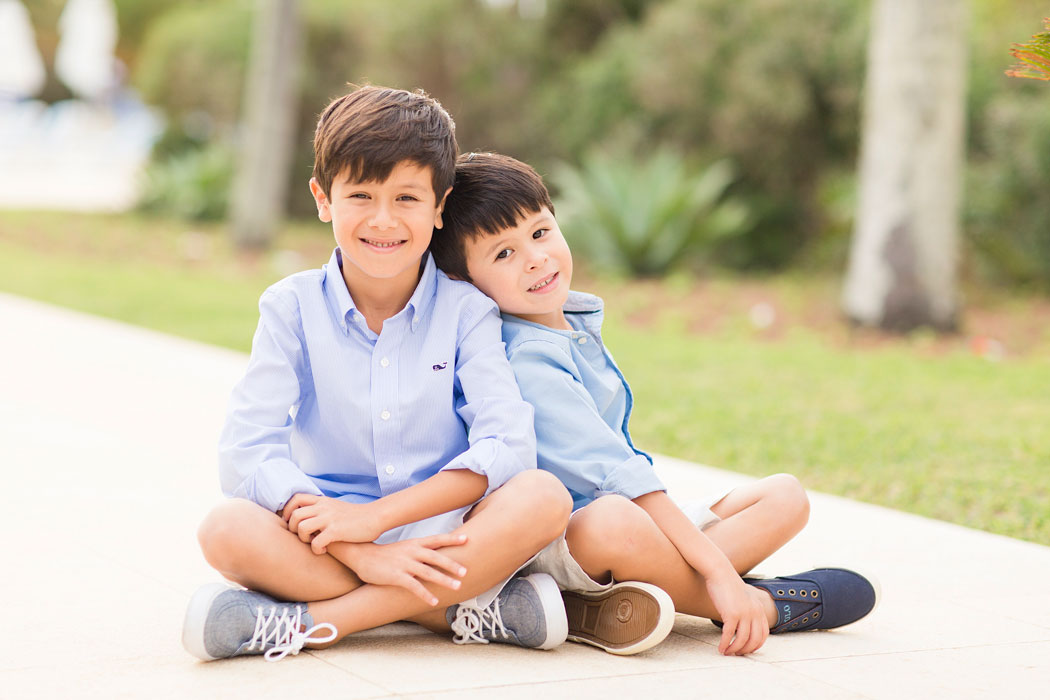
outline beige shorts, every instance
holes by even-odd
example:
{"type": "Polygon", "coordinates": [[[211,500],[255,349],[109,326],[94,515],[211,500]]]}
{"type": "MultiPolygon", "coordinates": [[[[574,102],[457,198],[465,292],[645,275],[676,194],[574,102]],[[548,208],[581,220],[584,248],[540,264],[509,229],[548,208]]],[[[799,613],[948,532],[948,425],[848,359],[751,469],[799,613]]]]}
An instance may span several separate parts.
{"type": "MultiPolygon", "coordinates": [[[[547,573],[554,578],[561,590],[596,592],[610,588],[616,582],[612,581],[602,584],[594,581],[571,555],[564,534],[539,552],[534,559],[521,569],[519,574],[547,573]]],[[[729,491],[716,493],[708,498],[680,503],[679,507],[699,529],[703,530],[720,521],[719,517],[710,510],[711,506],[722,500],[729,491]]]]}

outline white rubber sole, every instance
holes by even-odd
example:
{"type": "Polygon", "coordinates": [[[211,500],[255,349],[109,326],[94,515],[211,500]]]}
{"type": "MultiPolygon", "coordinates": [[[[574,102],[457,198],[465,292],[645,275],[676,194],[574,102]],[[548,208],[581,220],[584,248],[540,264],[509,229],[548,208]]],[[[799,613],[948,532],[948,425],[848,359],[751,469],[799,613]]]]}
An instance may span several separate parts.
{"type": "Polygon", "coordinates": [[[219,595],[231,589],[229,585],[222,583],[211,583],[200,587],[192,596],[188,605],[183,625],[182,642],[185,649],[192,655],[204,661],[214,660],[218,658],[210,655],[205,649],[204,638],[204,627],[211,605],[219,595]]]}
{"type": "MultiPolygon", "coordinates": [[[[594,592],[583,592],[575,591],[566,593],[587,600],[599,601],[615,598],[618,590],[631,589],[642,592],[652,598],[657,606],[658,614],[657,622],[645,636],[630,644],[611,643],[603,642],[593,637],[571,635],[567,637],[571,641],[598,647],[611,654],[625,656],[641,653],[657,645],[667,637],[673,627],[675,619],[675,610],[673,600],[663,589],[648,583],[633,581],[625,581],[617,583],[608,589],[594,592]]],[[[608,611],[616,614],[622,611],[614,608],[608,611]]]]}
{"type": "Polygon", "coordinates": [[[536,648],[546,650],[555,648],[565,642],[568,634],[568,624],[560,591],[555,581],[550,575],[543,573],[536,573],[521,578],[530,583],[537,592],[543,609],[547,634],[543,643],[536,648]]]}

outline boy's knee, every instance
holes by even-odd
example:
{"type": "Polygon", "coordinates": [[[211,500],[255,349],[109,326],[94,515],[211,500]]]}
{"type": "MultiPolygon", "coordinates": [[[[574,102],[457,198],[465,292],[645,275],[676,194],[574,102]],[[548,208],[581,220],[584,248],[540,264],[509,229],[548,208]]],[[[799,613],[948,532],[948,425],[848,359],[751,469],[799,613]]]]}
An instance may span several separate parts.
{"type": "Polygon", "coordinates": [[[810,508],[808,496],[804,488],[795,476],[785,473],[778,473],[767,478],[770,483],[770,496],[778,506],[784,517],[796,522],[800,530],[808,521],[810,508]]]}
{"type": "Polygon", "coordinates": [[[515,475],[508,484],[513,486],[517,500],[525,506],[528,512],[535,515],[535,522],[550,523],[552,533],[551,540],[566,529],[572,509],[572,498],[565,487],[555,475],[535,468],[515,475]]]}
{"type": "Polygon", "coordinates": [[[646,512],[627,498],[617,495],[608,495],[597,499],[579,511],[572,519],[569,529],[570,549],[578,550],[582,547],[589,551],[608,556],[630,555],[635,550],[646,547],[646,541],[655,524],[646,512]],[[605,550],[598,553],[594,550],[605,550]]]}
{"type": "Polygon", "coordinates": [[[257,515],[256,511],[260,510],[260,506],[249,501],[241,499],[231,499],[217,506],[205,517],[197,531],[198,540],[206,561],[221,572],[228,571],[235,555],[243,549],[243,542],[239,541],[245,532],[252,529],[245,526],[246,521],[257,515]]]}

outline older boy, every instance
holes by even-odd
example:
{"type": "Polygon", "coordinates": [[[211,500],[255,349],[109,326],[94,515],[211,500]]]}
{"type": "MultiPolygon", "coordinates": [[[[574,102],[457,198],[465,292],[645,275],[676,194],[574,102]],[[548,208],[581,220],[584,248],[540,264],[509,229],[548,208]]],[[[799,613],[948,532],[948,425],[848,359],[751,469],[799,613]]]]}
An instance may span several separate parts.
{"type": "MultiPolygon", "coordinates": [[[[431,242],[436,263],[452,277],[469,281],[496,301],[504,315],[503,336],[523,397],[535,407],[539,466],[556,474],[573,496],[575,510],[565,536],[544,550],[528,570],[551,572],[562,589],[597,593],[624,578],[648,582],[668,591],[678,611],[719,620],[724,624],[719,652],[745,655],[759,648],[770,633],[839,627],[867,615],[877,603],[878,587],[859,574],[843,569],[822,569],[768,581],[740,577],[783,545],[806,524],[809,503],[797,480],[783,473],[710,499],[687,515],[667,495],[646,454],[633,446],[627,427],[632,405],[631,391],[601,339],[602,301],[594,296],[571,292],[572,256],[554,218],[554,209],[541,178],[527,165],[503,155],[480,153],[459,157],[453,193],[446,203],[443,235],[431,242]]],[[[570,624],[569,638],[612,650],[587,627],[570,624]]]]}
{"type": "Polygon", "coordinates": [[[182,637],[187,650],[204,660],[263,652],[270,659],[330,644],[340,637],[396,620],[414,620],[434,630],[456,630],[460,641],[500,641],[547,649],[565,640],[565,614],[557,588],[548,576],[527,576],[500,584],[564,530],[571,506],[567,493],[554,477],[536,470],[532,409],[521,398],[503,349],[497,306],[470,285],[450,280],[436,268],[427,251],[453,180],[456,146],[453,121],[439,104],[422,93],[367,86],[333,101],[321,114],[316,131],[314,175],[309,184],[321,220],[332,224],[337,247],[324,268],[297,274],[273,285],[260,299],[260,319],[247,371],[233,393],[220,445],[221,487],[233,499],[216,508],[202,524],[198,536],[207,561],[227,577],[251,590],[215,584],[201,588],[189,603],[182,637]]]}

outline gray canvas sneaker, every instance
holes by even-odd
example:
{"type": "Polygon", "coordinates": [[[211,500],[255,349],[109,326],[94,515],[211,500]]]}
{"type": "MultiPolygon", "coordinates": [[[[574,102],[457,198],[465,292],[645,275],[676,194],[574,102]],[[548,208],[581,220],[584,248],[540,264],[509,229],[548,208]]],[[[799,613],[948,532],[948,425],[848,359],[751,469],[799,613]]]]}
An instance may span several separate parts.
{"type": "Polygon", "coordinates": [[[329,623],[314,625],[305,603],[283,603],[258,592],[232,587],[218,582],[200,587],[192,597],[186,612],[183,631],[183,644],[189,653],[206,661],[243,655],[264,654],[267,661],[278,661],[289,653],[297,655],[307,642],[326,643],[337,638],[337,629],[329,623]],[[314,637],[314,633],[328,630],[328,636],[314,637]]]}
{"type": "Polygon", "coordinates": [[[481,608],[468,602],[449,607],[446,612],[446,618],[455,634],[454,643],[461,644],[498,642],[539,649],[551,649],[565,641],[568,631],[567,619],[560,592],[553,578],[547,574],[539,573],[523,577],[511,578],[488,607],[481,608]]]}

